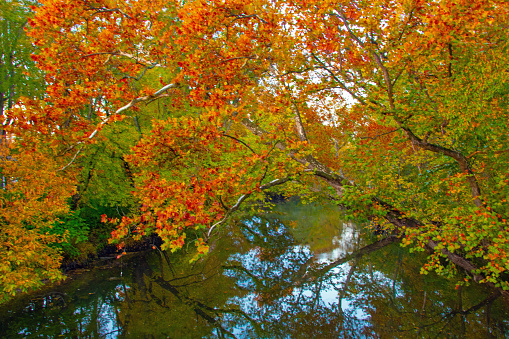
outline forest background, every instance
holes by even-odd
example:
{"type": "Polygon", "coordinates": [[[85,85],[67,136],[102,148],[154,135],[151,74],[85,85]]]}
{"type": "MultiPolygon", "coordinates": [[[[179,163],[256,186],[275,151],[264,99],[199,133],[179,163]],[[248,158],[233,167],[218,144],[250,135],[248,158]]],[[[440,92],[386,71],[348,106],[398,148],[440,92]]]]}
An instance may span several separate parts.
{"type": "Polygon", "coordinates": [[[81,260],[94,255],[110,239],[121,247],[130,239],[156,234],[162,239],[161,249],[173,251],[195,247],[195,261],[207,253],[216,230],[242,209],[252,209],[269,194],[297,195],[304,200],[330,200],[348,217],[369,221],[372,226],[399,237],[402,245],[413,251],[431,251],[422,273],[433,271],[448,277],[466,271],[465,282],[485,283],[498,290],[509,290],[508,159],[508,39],[509,5],[504,1],[465,0],[443,1],[400,0],[388,1],[242,1],[82,0],[3,1],[1,5],[0,111],[2,119],[0,214],[0,302],[18,293],[62,278],[61,260],[81,260]]]}

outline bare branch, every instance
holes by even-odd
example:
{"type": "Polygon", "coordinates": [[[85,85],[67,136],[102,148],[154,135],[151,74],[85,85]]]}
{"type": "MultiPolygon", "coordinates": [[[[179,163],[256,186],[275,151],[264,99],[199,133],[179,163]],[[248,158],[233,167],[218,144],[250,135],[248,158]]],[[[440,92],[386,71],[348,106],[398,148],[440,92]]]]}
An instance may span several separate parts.
{"type": "MultiPolygon", "coordinates": [[[[175,83],[171,83],[166,85],[151,95],[142,97],[136,98],[126,105],[118,109],[113,115],[117,115],[130,108],[137,104],[137,103],[157,99],[163,96],[168,89],[175,88],[179,85],[175,83]]],[[[96,128],[90,135],[88,138],[89,140],[93,138],[98,132],[101,127],[108,123],[111,117],[112,116],[108,117],[100,123],[100,127],[96,128]]]]}
{"type": "Polygon", "coordinates": [[[162,67],[164,66],[158,63],[153,63],[145,59],[135,55],[123,52],[119,52],[116,51],[112,52],[99,52],[87,54],[81,57],[84,58],[97,55],[122,56],[130,58],[136,61],[136,63],[144,65],[150,68],[158,67],[162,67]]]}
{"type": "Polygon", "coordinates": [[[235,137],[229,135],[224,132],[223,131],[223,136],[230,138],[242,144],[248,148],[249,150],[255,154],[257,154],[250,146],[243,141],[235,137]]]}
{"type": "MultiPolygon", "coordinates": [[[[228,219],[231,214],[238,210],[238,209],[244,200],[245,201],[251,194],[252,193],[249,193],[242,195],[238,200],[236,204],[230,208],[223,218],[223,219],[211,226],[207,234],[207,238],[210,238],[210,236],[214,228],[222,224],[228,219]]],[[[270,182],[259,187],[260,190],[264,190],[270,188],[274,186],[283,184],[291,180],[289,179],[291,178],[284,178],[280,179],[276,179],[270,182]]]]}
{"type": "Polygon", "coordinates": [[[309,141],[307,137],[305,129],[303,125],[300,112],[296,103],[292,101],[292,103],[294,107],[295,120],[296,130],[299,137],[300,141],[309,141]]]}
{"type": "Polygon", "coordinates": [[[469,163],[468,158],[461,153],[457,151],[453,150],[437,145],[430,143],[416,136],[409,128],[405,127],[402,122],[396,120],[400,127],[405,133],[412,144],[426,150],[446,156],[455,159],[459,166],[462,172],[466,173],[467,175],[466,179],[470,186],[471,190],[472,197],[474,198],[474,204],[478,207],[482,206],[482,202],[480,199],[481,194],[481,190],[469,163]]]}
{"type": "Polygon", "coordinates": [[[69,167],[75,160],[80,152],[82,151],[83,147],[83,145],[75,154],[71,161],[66,165],[58,170],[56,171],[62,171],[69,167]]]}

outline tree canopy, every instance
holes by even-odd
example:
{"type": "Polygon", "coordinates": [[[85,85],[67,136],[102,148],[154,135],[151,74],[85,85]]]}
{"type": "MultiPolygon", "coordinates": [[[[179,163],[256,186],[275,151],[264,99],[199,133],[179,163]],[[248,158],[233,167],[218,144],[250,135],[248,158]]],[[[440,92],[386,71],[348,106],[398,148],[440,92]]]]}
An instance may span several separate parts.
{"type": "MultiPolygon", "coordinates": [[[[188,243],[195,243],[198,257],[208,251],[207,241],[239,208],[264,199],[264,192],[273,190],[312,199],[318,196],[334,200],[351,217],[368,219],[375,226],[396,234],[413,250],[434,250],[423,270],[451,276],[460,266],[476,281],[509,290],[506,273],[509,268],[508,183],[508,37],[509,7],[506,1],[475,0],[437,1],[408,0],[352,1],[263,1],[213,0],[209,1],[111,0],[82,1],[42,0],[29,22],[28,32],[38,50],[31,56],[45,76],[46,92],[41,98],[28,97],[4,114],[4,127],[14,139],[6,149],[2,167],[21,166],[33,174],[13,173],[4,189],[2,207],[11,213],[10,200],[30,210],[28,188],[16,196],[24,181],[30,182],[37,203],[51,205],[73,195],[81,199],[89,179],[108,170],[94,168],[97,157],[113,153],[122,186],[115,199],[132,208],[121,218],[105,215],[102,220],[118,225],[111,237],[120,243],[125,238],[157,233],[163,240],[163,249],[176,250],[188,243]]],[[[27,222],[17,223],[3,216],[2,229],[29,229],[27,222]]],[[[94,193],[99,194],[102,185],[97,180],[94,193]]]]}

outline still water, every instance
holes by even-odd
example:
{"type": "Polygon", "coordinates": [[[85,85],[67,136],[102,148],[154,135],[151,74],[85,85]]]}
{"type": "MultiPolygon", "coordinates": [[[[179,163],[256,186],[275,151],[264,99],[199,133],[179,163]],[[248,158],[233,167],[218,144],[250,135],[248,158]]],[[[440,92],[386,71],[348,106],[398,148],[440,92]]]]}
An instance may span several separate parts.
{"type": "Polygon", "coordinates": [[[272,213],[243,219],[223,229],[215,236],[210,255],[197,263],[189,264],[190,257],[182,253],[165,254],[155,250],[134,254],[70,277],[65,283],[37,296],[30,296],[9,304],[0,311],[0,336],[4,338],[350,338],[509,338],[509,300],[482,286],[456,287],[456,282],[432,275],[420,275],[419,270],[427,254],[412,254],[389,239],[380,241],[361,226],[343,221],[340,214],[330,207],[289,203],[272,213]]]}

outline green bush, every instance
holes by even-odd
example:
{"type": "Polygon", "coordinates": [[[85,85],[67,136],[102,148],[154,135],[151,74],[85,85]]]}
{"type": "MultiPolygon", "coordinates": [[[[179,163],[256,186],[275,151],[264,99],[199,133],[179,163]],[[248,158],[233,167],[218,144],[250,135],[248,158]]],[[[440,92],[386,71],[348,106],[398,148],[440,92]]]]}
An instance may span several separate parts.
{"type": "Polygon", "coordinates": [[[80,252],[76,246],[78,244],[87,241],[90,229],[85,220],[80,215],[80,210],[76,211],[72,211],[68,214],[59,218],[59,221],[55,222],[53,226],[49,231],[49,233],[59,235],[62,240],[61,242],[53,243],[52,246],[60,249],[63,251],[64,255],[72,259],[79,256],[80,252]]]}

